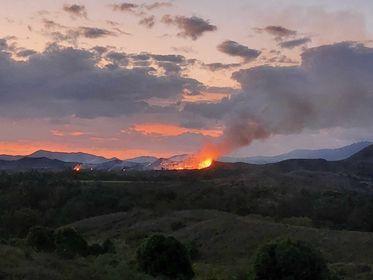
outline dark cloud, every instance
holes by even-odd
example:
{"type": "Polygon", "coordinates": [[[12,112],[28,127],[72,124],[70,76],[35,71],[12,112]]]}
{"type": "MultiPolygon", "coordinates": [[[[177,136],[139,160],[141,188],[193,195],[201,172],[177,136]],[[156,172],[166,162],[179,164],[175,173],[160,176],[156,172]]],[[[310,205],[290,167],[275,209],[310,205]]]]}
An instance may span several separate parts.
{"type": "Polygon", "coordinates": [[[70,43],[76,45],[79,38],[95,39],[100,38],[111,36],[118,36],[118,33],[103,28],[82,26],[78,27],[71,27],[65,26],[56,22],[52,20],[47,19],[43,19],[44,30],[42,32],[47,36],[51,37],[54,42],[63,42],[65,41],[70,43]]]}
{"type": "Polygon", "coordinates": [[[136,10],[139,6],[136,4],[125,2],[124,3],[118,4],[114,4],[113,3],[112,8],[114,11],[129,12],[135,12],[135,8],[136,10]]]}
{"type": "Polygon", "coordinates": [[[141,53],[139,54],[132,54],[131,57],[134,61],[135,60],[146,61],[151,59],[151,55],[150,55],[147,53],[141,53]]]}
{"type": "Polygon", "coordinates": [[[150,57],[157,61],[164,61],[177,63],[181,63],[185,62],[185,57],[181,55],[164,55],[150,54],[150,57]]]}
{"type": "Polygon", "coordinates": [[[191,17],[177,16],[166,15],[162,17],[162,22],[169,25],[175,25],[181,30],[178,34],[178,36],[187,38],[191,38],[192,40],[196,40],[200,37],[206,32],[212,32],[217,30],[216,26],[211,24],[206,20],[195,16],[191,17]]]}
{"type": "Polygon", "coordinates": [[[307,37],[303,38],[297,39],[292,40],[284,41],[279,44],[280,47],[283,48],[291,49],[295,47],[301,46],[310,42],[311,42],[311,39],[307,37]]]}
{"type": "Polygon", "coordinates": [[[109,48],[107,47],[100,46],[96,46],[91,49],[96,52],[100,55],[101,55],[109,51],[109,48]]]}
{"type": "Polygon", "coordinates": [[[73,17],[80,17],[87,18],[87,11],[84,5],[72,4],[74,5],[65,5],[63,6],[63,10],[68,13],[73,17]]]}
{"type": "Polygon", "coordinates": [[[203,64],[202,66],[207,69],[214,72],[216,71],[223,70],[228,70],[234,68],[239,67],[242,65],[239,63],[224,64],[222,63],[212,63],[208,64],[203,64]]]}
{"type": "Polygon", "coordinates": [[[42,22],[43,24],[45,29],[48,30],[52,30],[63,29],[67,27],[65,26],[60,24],[52,20],[43,18],[42,22]]]}
{"type": "Polygon", "coordinates": [[[37,53],[36,51],[29,49],[22,49],[18,51],[17,51],[16,55],[19,57],[28,57],[37,53]]]}
{"type": "Polygon", "coordinates": [[[3,51],[8,50],[8,43],[6,39],[2,38],[0,38],[0,51],[3,51]]]}
{"type": "Polygon", "coordinates": [[[74,31],[77,32],[79,36],[86,37],[84,38],[89,38],[93,39],[98,38],[110,36],[114,36],[117,35],[113,32],[106,29],[99,28],[95,27],[80,27],[72,31],[74,31]]]}
{"type": "Polygon", "coordinates": [[[154,2],[156,3],[144,5],[145,8],[149,10],[152,10],[161,8],[165,8],[172,7],[173,5],[172,3],[168,2],[154,2]]]}
{"type": "Polygon", "coordinates": [[[155,25],[155,16],[149,16],[142,18],[139,22],[139,24],[144,26],[150,29],[151,28],[155,25]]]}
{"type": "Polygon", "coordinates": [[[273,36],[278,40],[282,40],[283,38],[297,35],[297,31],[291,30],[286,28],[282,26],[276,26],[272,25],[262,28],[255,28],[256,31],[260,33],[265,32],[273,36]]]}
{"type": "Polygon", "coordinates": [[[182,69],[178,64],[170,62],[159,62],[158,65],[160,67],[164,70],[166,76],[167,75],[180,75],[182,69]]]}
{"type": "MultiPolygon", "coordinates": [[[[146,100],[153,97],[161,99],[180,98],[185,91],[196,92],[204,88],[203,84],[193,79],[184,78],[177,75],[153,75],[150,68],[138,68],[128,69],[121,67],[106,67],[98,66],[100,59],[95,51],[91,51],[73,48],[64,48],[56,45],[52,45],[42,53],[31,55],[28,60],[22,62],[14,60],[9,53],[0,52],[0,86],[2,94],[0,96],[0,116],[5,117],[21,118],[26,117],[46,117],[55,118],[74,115],[81,118],[112,117],[150,111],[151,109],[146,100]]],[[[114,61],[122,61],[126,59],[126,54],[110,52],[106,56],[114,61]]]]}
{"type": "Polygon", "coordinates": [[[127,66],[129,62],[129,59],[127,54],[122,52],[113,51],[109,51],[104,57],[112,63],[116,65],[123,66],[127,66]]]}
{"type": "Polygon", "coordinates": [[[248,144],[254,139],[266,138],[270,135],[299,133],[306,129],[314,130],[338,127],[347,128],[372,127],[373,85],[372,75],[373,71],[373,49],[357,43],[338,43],[338,44],[323,46],[306,50],[302,55],[302,62],[300,66],[286,67],[261,66],[235,72],[232,77],[241,85],[241,92],[217,104],[189,104],[185,106],[185,110],[211,118],[224,119],[226,123],[226,130],[221,145],[228,143],[235,143],[228,152],[235,148],[248,144]]]}
{"type": "Polygon", "coordinates": [[[260,51],[248,48],[249,47],[240,44],[234,41],[227,40],[222,43],[218,46],[218,50],[228,55],[242,58],[245,62],[248,62],[253,60],[257,58],[261,53],[260,51]]]}

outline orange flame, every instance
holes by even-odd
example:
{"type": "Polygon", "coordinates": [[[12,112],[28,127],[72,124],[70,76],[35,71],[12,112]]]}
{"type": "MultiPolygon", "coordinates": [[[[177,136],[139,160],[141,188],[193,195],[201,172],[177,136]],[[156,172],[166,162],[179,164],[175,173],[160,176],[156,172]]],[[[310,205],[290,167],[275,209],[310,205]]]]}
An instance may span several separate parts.
{"type": "Polygon", "coordinates": [[[78,164],[74,166],[73,170],[76,172],[80,172],[82,168],[82,165],[80,164],[78,164]]]}
{"type": "Polygon", "coordinates": [[[219,155],[220,157],[220,152],[212,145],[208,145],[202,150],[198,153],[190,156],[184,160],[180,162],[176,162],[168,163],[167,165],[163,166],[164,169],[173,170],[186,170],[199,169],[203,169],[207,168],[211,166],[214,160],[218,159],[219,155]]]}

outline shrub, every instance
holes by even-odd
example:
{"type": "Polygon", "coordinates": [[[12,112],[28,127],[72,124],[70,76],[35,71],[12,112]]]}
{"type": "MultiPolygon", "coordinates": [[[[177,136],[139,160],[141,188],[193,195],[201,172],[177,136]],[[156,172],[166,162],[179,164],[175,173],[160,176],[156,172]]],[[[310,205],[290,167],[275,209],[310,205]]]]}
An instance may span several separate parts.
{"type": "Polygon", "coordinates": [[[139,266],[142,271],[155,277],[162,276],[172,279],[192,279],[194,275],[186,248],[177,240],[173,237],[167,237],[160,235],[154,235],[146,239],[145,239],[138,249],[137,254],[137,259],[139,266]]]}
{"type": "Polygon", "coordinates": [[[54,251],[55,247],[54,240],[53,230],[45,227],[39,226],[35,226],[30,229],[28,234],[27,237],[27,244],[32,247],[39,251],[45,251],[49,252],[54,251]]]}
{"type": "Polygon", "coordinates": [[[292,241],[288,239],[282,240],[281,239],[269,243],[260,248],[254,259],[253,268],[251,279],[256,280],[295,280],[299,279],[306,280],[325,280],[330,279],[328,268],[321,254],[304,243],[300,241],[292,241]]]}
{"type": "Polygon", "coordinates": [[[61,256],[67,258],[72,258],[78,255],[85,256],[89,253],[87,241],[73,228],[69,227],[65,227],[60,229],[56,231],[55,236],[56,252],[61,256]]]}
{"type": "Polygon", "coordinates": [[[115,251],[115,246],[113,242],[112,243],[111,239],[107,239],[102,243],[101,247],[102,246],[104,254],[105,253],[115,253],[116,249],[115,251]]]}
{"type": "Polygon", "coordinates": [[[189,257],[191,260],[195,260],[199,259],[201,255],[198,247],[195,241],[188,241],[190,242],[185,243],[185,247],[188,253],[189,257]]]}
{"type": "Polygon", "coordinates": [[[39,223],[41,218],[39,212],[35,210],[28,208],[24,208],[11,212],[5,213],[2,217],[2,223],[7,226],[7,232],[15,236],[23,238],[26,236],[30,228],[35,225],[39,223]]]}
{"type": "Polygon", "coordinates": [[[115,247],[113,243],[110,239],[106,239],[102,244],[98,243],[94,243],[88,246],[88,252],[90,255],[94,255],[96,256],[108,253],[115,253],[115,247]]]}
{"type": "Polygon", "coordinates": [[[101,245],[97,243],[94,243],[88,246],[88,251],[89,255],[93,255],[97,256],[103,254],[104,254],[104,250],[102,246],[101,245]]]}

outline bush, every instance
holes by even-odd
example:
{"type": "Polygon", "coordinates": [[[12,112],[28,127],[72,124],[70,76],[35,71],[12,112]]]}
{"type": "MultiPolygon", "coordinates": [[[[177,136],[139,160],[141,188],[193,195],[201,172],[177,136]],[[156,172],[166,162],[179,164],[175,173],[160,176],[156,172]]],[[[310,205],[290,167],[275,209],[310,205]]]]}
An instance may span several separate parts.
{"type": "Polygon", "coordinates": [[[72,258],[78,255],[83,256],[87,256],[89,252],[87,242],[75,229],[70,227],[65,227],[67,228],[62,228],[56,231],[55,236],[56,252],[61,256],[67,258],[72,258]]]}
{"type": "Polygon", "coordinates": [[[109,239],[107,239],[102,243],[101,247],[102,246],[104,254],[105,253],[115,253],[116,249],[115,251],[115,246],[113,242],[109,239]]]}
{"type": "Polygon", "coordinates": [[[88,252],[90,255],[94,255],[96,256],[108,253],[115,253],[115,247],[113,243],[110,239],[106,239],[102,244],[96,243],[94,243],[88,246],[88,252]]]}
{"type": "Polygon", "coordinates": [[[28,208],[22,208],[12,212],[5,213],[2,217],[2,223],[7,226],[7,232],[14,236],[24,238],[27,234],[30,228],[40,222],[40,214],[38,211],[28,208]]]}
{"type": "Polygon", "coordinates": [[[137,254],[137,259],[139,266],[142,271],[155,277],[160,276],[164,276],[171,279],[192,279],[194,275],[186,248],[177,240],[173,237],[167,237],[160,235],[154,235],[146,239],[145,239],[138,249],[137,254]]]}
{"type": "Polygon", "coordinates": [[[98,243],[94,243],[88,246],[88,251],[89,255],[92,255],[96,256],[101,255],[105,253],[103,247],[98,243]]]}
{"type": "Polygon", "coordinates": [[[32,247],[39,251],[45,251],[49,252],[54,251],[55,247],[53,230],[45,227],[39,226],[35,226],[30,229],[28,234],[27,237],[27,244],[32,247]]]}
{"type": "Polygon", "coordinates": [[[320,253],[300,241],[292,241],[288,239],[271,242],[260,248],[254,259],[252,274],[250,279],[257,280],[295,280],[299,279],[306,280],[325,280],[330,279],[329,271],[325,262],[320,253]]]}
{"type": "Polygon", "coordinates": [[[201,255],[198,247],[195,241],[188,241],[190,242],[185,243],[185,247],[188,253],[189,257],[191,260],[195,260],[199,259],[201,255]]]}

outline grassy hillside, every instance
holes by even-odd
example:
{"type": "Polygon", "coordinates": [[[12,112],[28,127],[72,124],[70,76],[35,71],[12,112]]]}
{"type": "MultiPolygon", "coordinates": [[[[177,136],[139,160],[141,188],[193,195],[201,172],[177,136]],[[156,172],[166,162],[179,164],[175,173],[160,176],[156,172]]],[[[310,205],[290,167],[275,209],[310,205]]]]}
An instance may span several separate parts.
{"type": "Polygon", "coordinates": [[[322,252],[332,270],[336,271],[341,279],[373,279],[373,180],[371,175],[370,148],[343,162],[330,162],[315,160],[292,160],[264,166],[216,163],[212,168],[202,171],[106,173],[40,173],[0,174],[0,279],[152,279],[138,271],[135,255],[138,245],[147,237],[155,233],[171,235],[184,243],[193,257],[193,265],[197,279],[246,279],[252,257],[260,245],[282,236],[305,241],[322,252]],[[41,253],[26,244],[26,236],[33,225],[41,225],[56,229],[67,225],[75,227],[87,240],[89,244],[99,243],[109,238],[115,243],[116,252],[65,259],[54,253],[41,253]]]}

